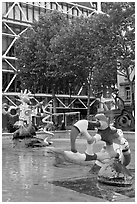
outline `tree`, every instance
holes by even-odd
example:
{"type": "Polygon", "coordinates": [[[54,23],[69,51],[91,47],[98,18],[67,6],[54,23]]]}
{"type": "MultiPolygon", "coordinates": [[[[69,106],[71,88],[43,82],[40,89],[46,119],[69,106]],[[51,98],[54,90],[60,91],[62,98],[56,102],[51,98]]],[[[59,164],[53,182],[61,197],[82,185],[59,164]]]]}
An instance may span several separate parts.
{"type": "Polygon", "coordinates": [[[113,65],[114,57],[111,50],[111,46],[109,42],[110,38],[107,32],[108,28],[105,26],[108,24],[103,23],[103,20],[108,18],[101,15],[96,15],[89,18],[85,18],[81,17],[76,19],[73,19],[67,28],[67,30],[61,28],[59,35],[52,39],[50,48],[51,48],[52,53],[50,57],[51,62],[63,72],[64,68],[69,74],[72,73],[73,79],[73,85],[76,83],[82,86],[84,84],[87,90],[88,98],[88,111],[87,115],[89,115],[90,105],[90,96],[93,95],[94,89],[97,85],[101,88],[101,85],[110,84],[116,84],[116,62],[114,66],[113,65]],[[106,31],[107,35],[104,34],[106,31]],[[115,77],[113,76],[115,72],[115,77]]]}
{"type": "Polygon", "coordinates": [[[111,85],[115,85],[116,84],[117,74],[117,64],[115,48],[117,44],[117,40],[116,38],[111,31],[110,26],[110,17],[107,16],[109,15],[102,14],[98,14],[97,18],[96,27],[96,39],[95,44],[96,42],[96,53],[95,66],[93,74],[93,89],[97,91],[99,91],[103,88],[101,87],[107,87],[105,86],[111,87],[111,85]]]}
{"type": "Polygon", "coordinates": [[[34,23],[33,29],[30,29],[20,37],[16,46],[16,55],[18,59],[19,75],[22,81],[22,86],[26,86],[30,88],[31,91],[38,92],[41,88],[41,92],[46,91],[47,87],[52,90],[53,97],[58,90],[62,90],[64,93],[70,86],[74,93],[76,85],[82,86],[83,85],[86,87],[88,95],[88,113],[89,115],[90,97],[95,91],[102,89],[102,86],[110,86],[116,84],[117,71],[126,76],[128,80],[132,80],[129,76],[129,69],[134,71],[134,3],[114,3],[103,3],[104,9],[108,15],[102,14],[96,14],[90,17],[84,17],[68,19],[63,14],[56,11],[52,12],[48,12],[40,17],[39,21],[34,23]],[[117,66],[119,61],[119,67],[117,66]]]}
{"type": "Polygon", "coordinates": [[[134,99],[134,93],[135,73],[135,2],[116,2],[114,3],[104,3],[103,9],[109,14],[110,18],[110,28],[112,35],[116,37],[116,42],[114,48],[114,53],[116,54],[117,64],[117,74],[123,76],[128,82],[130,86],[131,92],[131,99],[132,105],[131,105],[133,109],[135,108],[134,99]]]}
{"type": "Polygon", "coordinates": [[[75,84],[79,84],[79,86],[82,86],[84,82],[88,88],[91,84],[91,76],[93,65],[90,59],[94,57],[93,51],[94,47],[93,42],[93,34],[91,31],[89,36],[89,28],[87,31],[87,27],[85,25],[85,20],[86,19],[82,18],[80,19],[73,19],[70,24],[67,30],[62,29],[58,36],[57,36],[52,40],[51,45],[52,55],[50,59],[51,63],[54,63],[55,66],[59,68],[62,72],[63,74],[63,70],[66,70],[65,74],[71,75],[72,77],[68,79],[74,88],[75,84]]]}
{"type": "Polygon", "coordinates": [[[62,74],[58,68],[52,65],[49,65],[48,60],[48,56],[50,53],[50,42],[53,37],[53,36],[57,35],[61,28],[65,27],[68,25],[68,21],[66,17],[61,13],[56,11],[50,12],[51,11],[47,12],[40,16],[39,21],[34,22],[33,26],[27,31],[22,35],[21,35],[16,44],[15,48],[15,52],[16,56],[18,59],[17,63],[18,77],[19,77],[21,81],[21,85],[22,89],[26,89],[25,88],[29,89],[32,93],[45,92],[49,91],[52,93],[53,101],[53,111],[55,114],[56,110],[56,99],[55,94],[58,89],[58,87],[60,83],[60,78],[62,78],[62,74]]]}

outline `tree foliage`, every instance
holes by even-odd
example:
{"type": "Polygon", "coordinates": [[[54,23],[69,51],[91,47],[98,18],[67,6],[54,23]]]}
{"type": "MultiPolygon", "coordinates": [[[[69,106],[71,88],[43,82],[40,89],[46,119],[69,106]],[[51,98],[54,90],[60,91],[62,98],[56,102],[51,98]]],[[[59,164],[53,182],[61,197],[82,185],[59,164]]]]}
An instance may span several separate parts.
{"type": "Polygon", "coordinates": [[[117,39],[117,43],[115,47],[115,53],[117,54],[118,66],[118,73],[127,78],[129,77],[127,71],[128,68],[131,67],[131,69],[134,68],[135,64],[135,4],[134,2],[130,2],[118,3],[114,2],[116,3],[108,3],[107,6],[107,11],[109,14],[111,23],[110,28],[113,34],[117,39]]]}
{"type": "Polygon", "coordinates": [[[47,13],[40,16],[39,21],[34,22],[34,23],[33,27],[27,30],[18,40],[15,47],[15,52],[16,56],[18,59],[17,63],[17,67],[22,83],[22,88],[26,88],[26,87],[33,92],[37,92],[47,90],[47,86],[50,90],[51,89],[56,87],[55,84],[58,83],[60,77],[60,73],[57,67],[51,66],[49,66],[48,61],[47,59],[50,52],[50,42],[54,35],[55,36],[59,32],[61,28],[67,26],[68,22],[64,15],[63,14],[56,11],[52,12],[54,13],[47,12],[47,13]]]}
{"type": "Polygon", "coordinates": [[[114,49],[115,53],[116,53],[117,65],[117,74],[125,77],[130,86],[131,92],[131,99],[133,107],[134,105],[134,88],[133,88],[135,81],[135,30],[135,2],[116,2],[114,3],[105,3],[103,8],[110,16],[110,27],[112,35],[117,39],[114,49]]]}
{"type": "Polygon", "coordinates": [[[102,89],[102,86],[110,86],[115,84],[117,79],[117,72],[127,78],[129,82],[131,82],[130,73],[134,70],[135,56],[135,6],[134,2],[109,2],[107,3],[102,3],[103,11],[108,14],[96,14],[87,18],[82,16],[78,18],[68,19],[62,13],[55,11],[51,12],[47,12],[40,17],[39,21],[34,23],[33,27],[31,28],[18,39],[16,46],[16,56],[18,59],[17,66],[19,69],[19,76],[21,76],[22,86],[29,88],[32,92],[37,92],[49,89],[66,93],[70,87],[76,95],[76,85],[80,86],[84,85],[88,91],[89,96],[93,92],[102,89]]]}
{"type": "Polygon", "coordinates": [[[103,22],[103,21],[107,20],[108,16],[96,15],[89,18],[84,18],[82,17],[78,19],[74,19],[66,30],[61,30],[58,36],[55,37],[51,42],[51,46],[52,54],[50,59],[56,66],[63,70],[65,66],[65,68],[68,72],[73,74],[73,78],[75,75],[75,82],[82,85],[88,86],[92,85],[93,90],[96,85],[99,85],[101,88],[101,84],[108,85],[116,83],[116,59],[112,51],[112,42],[110,45],[109,41],[111,40],[109,33],[109,29],[108,25],[103,22]],[[113,63],[115,59],[115,65],[113,63]]]}

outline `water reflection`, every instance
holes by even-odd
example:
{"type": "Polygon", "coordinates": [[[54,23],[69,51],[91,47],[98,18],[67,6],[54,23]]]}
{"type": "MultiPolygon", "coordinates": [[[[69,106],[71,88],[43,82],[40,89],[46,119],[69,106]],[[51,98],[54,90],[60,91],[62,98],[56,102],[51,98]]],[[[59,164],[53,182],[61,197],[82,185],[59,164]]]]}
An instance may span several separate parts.
{"type": "Polygon", "coordinates": [[[15,146],[15,143],[14,145],[10,139],[10,142],[4,141],[2,153],[3,154],[2,159],[2,168],[3,190],[3,201],[10,201],[10,197],[12,200],[12,196],[17,197],[15,196],[19,197],[22,195],[27,196],[27,194],[38,186],[40,186],[45,189],[48,185],[47,181],[53,177],[54,175],[54,170],[55,169],[51,168],[53,162],[53,158],[50,157],[47,153],[45,148],[33,148],[35,149],[23,148],[24,147],[19,148],[19,145],[15,146]],[[6,198],[4,198],[4,195],[6,195],[6,198]]]}

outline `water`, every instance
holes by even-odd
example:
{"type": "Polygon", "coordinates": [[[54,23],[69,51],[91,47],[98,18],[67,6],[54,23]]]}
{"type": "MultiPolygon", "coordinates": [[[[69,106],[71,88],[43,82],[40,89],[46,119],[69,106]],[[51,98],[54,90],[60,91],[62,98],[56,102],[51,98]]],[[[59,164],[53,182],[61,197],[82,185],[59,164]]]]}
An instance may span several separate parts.
{"type": "MultiPolygon", "coordinates": [[[[48,147],[36,148],[25,148],[23,143],[14,144],[11,138],[7,137],[3,137],[2,140],[2,202],[33,202],[57,201],[57,191],[56,186],[62,186],[71,189],[75,188],[74,181],[77,187],[73,190],[86,194],[93,195],[100,198],[105,198],[106,200],[113,201],[108,196],[108,191],[107,187],[101,191],[103,196],[103,197],[100,196],[100,190],[97,185],[96,176],[88,173],[91,167],[85,166],[73,165],[71,164],[64,166],[58,168],[54,166],[54,159],[53,155],[48,153],[48,147]],[[90,179],[86,180],[87,179],[79,180],[83,177],[88,177],[89,175],[90,179]],[[89,187],[88,186],[92,187],[86,190],[85,186],[89,187]],[[66,182],[69,182],[66,187],[66,182]]],[[[69,139],[53,139],[53,146],[64,149],[70,149],[69,139]]],[[[85,149],[86,141],[80,138],[77,143],[77,147],[79,151],[83,152],[85,149]]],[[[95,147],[96,151],[100,150],[101,144],[95,147]]],[[[129,197],[134,197],[134,194],[132,190],[132,195],[126,195],[129,197]]],[[[58,199],[61,199],[61,193],[58,197],[58,199]]],[[[134,162],[131,166],[133,167],[134,162]]],[[[68,200],[64,200],[64,201],[70,201],[68,200]]],[[[115,196],[117,197],[117,193],[115,196]]]]}
{"type": "MultiPolygon", "coordinates": [[[[60,169],[54,166],[54,158],[52,154],[47,153],[48,149],[47,147],[37,148],[24,148],[23,141],[15,145],[10,137],[3,137],[2,142],[2,200],[3,202],[8,201],[16,202],[27,201],[43,201],[47,200],[47,193],[51,198],[55,194],[56,188],[55,191],[53,185],[49,184],[48,180],[49,181],[62,178],[69,177],[72,175],[76,176],[76,172],[75,172],[78,167],[71,168],[71,171],[65,170],[65,168],[60,169]]],[[[70,147],[68,139],[55,139],[53,145],[53,146],[63,148],[65,149],[70,147]]],[[[80,166],[81,172],[85,170],[80,166]]],[[[81,142],[81,146],[83,146],[81,142]]]]}
{"type": "Polygon", "coordinates": [[[3,201],[20,201],[31,200],[31,196],[33,197],[34,192],[38,189],[38,185],[39,186],[39,190],[37,190],[42,192],[45,188],[49,187],[47,182],[47,178],[49,179],[54,176],[53,175],[54,173],[52,168],[50,168],[52,165],[53,159],[51,159],[49,155],[46,152],[44,148],[26,149],[22,147],[14,147],[14,145],[11,140],[4,140],[2,155],[2,179],[3,201]]]}

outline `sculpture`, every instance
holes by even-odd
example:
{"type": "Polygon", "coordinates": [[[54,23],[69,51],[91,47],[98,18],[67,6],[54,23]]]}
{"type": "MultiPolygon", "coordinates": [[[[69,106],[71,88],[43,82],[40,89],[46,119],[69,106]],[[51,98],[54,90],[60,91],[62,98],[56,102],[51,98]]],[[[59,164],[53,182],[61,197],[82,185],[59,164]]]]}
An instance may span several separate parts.
{"type": "MultiPolygon", "coordinates": [[[[32,123],[32,115],[37,117],[37,113],[36,108],[42,104],[44,102],[41,102],[34,106],[33,107],[30,99],[31,99],[30,95],[31,93],[29,90],[27,94],[27,90],[25,88],[25,92],[21,91],[22,92],[18,95],[19,99],[17,99],[20,103],[20,105],[15,107],[16,106],[10,106],[6,112],[5,108],[6,106],[4,103],[3,108],[3,112],[9,114],[11,114],[11,110],[16,110],[16,113],[11,117],[15,117],[15,115],[18,115],[19,118],[14,125],[14,126],[18,127],[14,130],[13,136],[13,140],[20,139],[25,139],[23,138],[31,139],[27,145],[28,146],[33,146],[31,147],[40,146],[48,146],[53,143],[50,140],[51,136],[55,135],[51,132],[44,129],[44,133],[45,132],[47,137],[44,139],[37,138],[36,135],[37,127],[33,124],[32,123]]],[[[53,122],[48,120],[52,114],[52,113],[49,112],[45,110],[44,111],[45,112],[40,115],[44,118],[42,120],[44,124],[53,124],[53,122]]],[[[45,109],[49,106],[49,104],[45,106],[45,109]]]]}
{"type": "Polygon", "coordinates": [[[132,185],[133,178],[131,174],[127,168],[123,165],[122,166],[121,162],[116,159],[113,159],[111,160],[107,163],[103,165],[101,169],[99,170],[98,175],[98,181],[105,184],[110,185],[118,186],[121,187],[125,187],[131,185],[132,185]]]}

